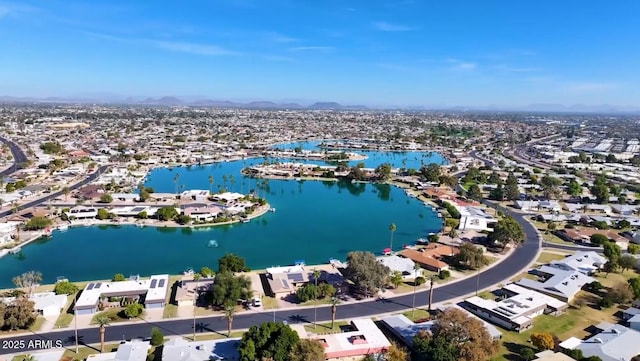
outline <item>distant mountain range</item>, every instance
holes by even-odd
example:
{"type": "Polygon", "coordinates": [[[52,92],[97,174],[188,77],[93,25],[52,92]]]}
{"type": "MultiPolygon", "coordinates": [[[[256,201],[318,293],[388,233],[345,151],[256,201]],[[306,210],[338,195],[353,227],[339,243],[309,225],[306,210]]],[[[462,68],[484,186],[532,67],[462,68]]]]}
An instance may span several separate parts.
{"type": "Polygon", "coordinates": [[[167,96],[155,98],[151,97],[121,97],[113,95],[98,95],[83,97],[26,97],[0,96],[0,102],[11,103],[59,103],[94,104],[120,104],[166,106],[191,106],[225,108],[268,109],[349,110],[385,109],[400,110],[427,111],[437,110],[442,111],[513,111],[536,112],[571,113],[640,113],[640,107],[620,106],[606,104],[593,106],[578,104],[568,106],[561,104],[532,104],[527,106],[513,107],[493,105],[486,106],[402,106],[373,107],[362,105],[345,105],[335,102],[318,102],[308,105],[303,105],[297,102],[286,102],[278,103],[270,101],[240,101],[216,100],[199,97],[183,98],[172,96],[167,96]]]}

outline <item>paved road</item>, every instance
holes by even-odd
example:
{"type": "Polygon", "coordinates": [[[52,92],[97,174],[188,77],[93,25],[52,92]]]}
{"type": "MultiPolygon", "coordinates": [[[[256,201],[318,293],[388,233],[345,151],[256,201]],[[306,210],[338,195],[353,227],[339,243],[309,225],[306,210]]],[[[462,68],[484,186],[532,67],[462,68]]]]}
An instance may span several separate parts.
{"type": "Polygon", "coordinates": [[[22,163],[29,161],[26,155],[23,151],[17,144],[6,138],[0,136],[0,141],[6,144],[9,148],[13,156],[13,166],[10,167],[1,172],[0,173],[0,177],[8,176],[17,171],[17,166],[22,163]]]}
{"type": "MultiPolygon", "coordinates": [[[[19,209],[25,209],[37,206],[48,201],[56,198],[64,194],[61,189],[60,191],[54,192],[44,197],[25,203],[19,205],[19,209]]],[[[93,181],[99,177],[109,166],[103,165],[97,169],[97,171],[91,174],[87,177],[81,181],[70,186],[69,189],[71,191],[75,190],[93,181]]],[[[12,214],[12,210],[7,210],[9,211],[0,212],[0,218],[12,214]]]]}
{"type": "MultiPolygon", "coordinates": [[[[450,300],[473,293],[478,289],[487,288],[511,278],[536,259],[540,244],[536,230],[524,219],[524,215],[513,212],[507,209],[501,209],[504,213],[513,217],[523,226],[526,234],[526,241],[503,261],[475,277],[468,278],[451,284],[441,286],[434,289],[434,303],[450,300]]],[[[178,335],[191,334],[193,330],[193,320],[182,319],[121,325],[114,324],[108,327],[105,336],[106,342],[115,342],[127,339],[149,337],[151,328],[159,327],[165,335],[178,335]]],[[[401,311],[412,307],[413,295],[410,294],[381,300],[373,300],[341,305],[337,308],[337,319],[350,319],[401,311]]],[[[234,329],[243,329],[269,321],[280,321],[308,323],[314,320],[314,308],[292,310],[255,312],[236,315],[233,324],[234,329]]],[[[0,349],[0,354],[13,353],[23,351],[32,351],[35,347],[29,347],[29,342],[35,340],[61,340],[66,347],[72,348],[74,344],[74,330],[63,331],[2,339],[9,340],[24,341],[26,346],[21,350],[0,349]]],[[[226,332],[226,322],[221,316],[197,318],[196,332],[226,332]]],[[[89,344],[99,343],[99,334],[96,328],[78,330],[80,343],[89,344]]],[[[318,322],[330,321],[330,307],[317,307],[317,316],[318,322]]],[[[416,292],[416,307],[424,307],[428,302],[428,291],[416,292]]]]}

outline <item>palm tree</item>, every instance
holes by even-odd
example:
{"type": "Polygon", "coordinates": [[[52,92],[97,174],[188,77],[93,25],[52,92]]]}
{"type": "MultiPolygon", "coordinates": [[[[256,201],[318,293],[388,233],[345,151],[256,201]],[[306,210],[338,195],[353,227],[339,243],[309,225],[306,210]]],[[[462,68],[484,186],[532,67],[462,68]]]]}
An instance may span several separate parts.
{"type": "Polygon", "coordinates": [[[233,187],[235,183],[235,179],[233,175],[230,175],[229,177],[229,181],[231,186],[230,187],[230,188],[233,193],[233,187]]]}
{"type": "MultiPolygon", "coordinates": [[[[318,284],[318,280],[320,276],[321,272],[316,269],[314,269],[312,275],[313,275],[316,291],[316,295],[318,292],[318,288],[317,290],[318,284]]],[[[317,327],[317,302],[314,302],[314,329],[318,328],[317,327]]]]}
{"type": "Polygon", "coordinates": [[[419,271],[421,267],[418,263],[415,263],[414,266],[414,273],[413,292],[412,312],[412,319],[414,314],[415,308],[415,299],[416,291],[418,276],[416,276],[418,270],[419,271]]]}
{"type": "Polygon", "coordinates": [[[210,195],[212,192],[212,188],[214,183],[214,179],[213,175],[209,175],[208,177],[208,181],[209,185],[210,195]]]}
{"type": "Polygon", "coordinates": [[[393,223],[392,222],[389,226],[390,236],[390,249],[392,253],[393,251],[393,235],[396,230],[396,225],[393,223]]]}
{"type": "Polygon", "coordinates": [[[227,188],[227,175],[223,175],[222,178],[224,189],[226,192],[227,188]]]}
{"type": "Polygon", "coordinates": [[[429,295],[428,308],[428,312],[430,313],[432,309],[433,290],[434,283],[437,278],[437,276],[436,275],[432,275],[430,278],[430,286],[429,295]]]}
{"type": "Polygon", "coordinates": [[[70,189],[68,187],[64,187],[62,190],[62,194],[63,192],[65,199],[65,203],[67,200],[67,198],[70,192],[70,189]]]}
{"type": "Polygon", "coordinates": [[[104,340],[105,328],[110,325],[110,319],[105,316],[101,316],[96,318],[96,322],[99,326],[100,346],[100,352],[103,353],[104,351],[104,340]]]}
{"type": "Polygon", "coordinates": [[[335,320],[337,311],[337,306],[340,302],[338,298],[334,297],[333,297],[330,302],[331,306],[331,329],[335,328],[334,327],[335,320]]]}
{"type": "Polygon", "coordinates": [[[402,282],[403,281],[402,277],[402,273],[398,271],[394,271],[389,279],[394,286],[395,289],[397,289],[402,282]]]}
{"type": "Polygon", "coordinates": [[[178,194],[178,181],[180,177],[180,174],[178,173],[176,173],[172,181],[173,181],[175,188],[175,193],[178,194]]]}
{"type": "Polygon", "coordinates": [[[227,321],[228,334],[227,337],[230,337],[231,332],[232,328],[233,318],[236,312],[235,307],[231,305],[226,305],[223,311],[224,316],[223,316],[227,321]]]}

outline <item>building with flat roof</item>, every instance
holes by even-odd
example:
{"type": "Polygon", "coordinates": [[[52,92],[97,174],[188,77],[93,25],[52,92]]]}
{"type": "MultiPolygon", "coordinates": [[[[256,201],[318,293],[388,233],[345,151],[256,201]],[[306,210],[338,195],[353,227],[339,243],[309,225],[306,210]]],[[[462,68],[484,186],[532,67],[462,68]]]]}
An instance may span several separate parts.
{"type": "Polygon", "coordinates": [[[105,353],[89,355],[86,360],[89,361],[146,361],[150,347],[150,341],[132,341],[128,342],[120,343],[116,352],[105,353]]]}
{"type": "Polygon", "coordinates": [[[553,296],[565,302],[570,302],[577,292],[581,290],[583,286],[594,281],[593,278],[579,271],[572,271],[543,265],[537,269],[530,271],[534,274],[538,276],[538,280],[523,278],[516,282],[519,285],[549,295],[553,296]]]}
{"type": "MultiPolygon", "coordinates": [[[[326,359],[332,359],[348,357],[357,357],[382,353],[392,346],[390,342],[371,319],[355,319],[350,322],[348,326],[343,326],[343,332],[323,335],[315,335],[308,337],[308,335],[301,335],[301,338],[307,338],[319,341],[324,348],[326,359]]],[[[301,332],[299,328],[295,330],[301,332]]]]}
{"type": "Polygon", "coordinates": [[[169,275],[155,275],[146,280],[142,280],[137,277],[124,281],[118,282],[92,282],[87,284],[78,298],[74,307],[74,311],[79,315],[96,313],[102,299],[110,297],[126,297],[135,298],[147,308],[160,308],[164,307],[167,294],[169,275]]]}
{"type": "Polygon", "coordinates": [[[521,332],[531,327],[534,318],[542,314],[552,314],[556,315],[562,312],[568,308],[568,304],[557,299],[532,290],[527,289],[514,284],[507,284],[499,291],[505,298],[498,301],[494,300],[489,300],[474,296],[464,300],[460,305],[479,317],[502,327],[506,329],[521,332]]]}
{"type": "Polygon", "coordinates": [[[482,209],[477,207],[455,205],[456,208],[460,214],[459,230],[468,230],[489,231],[489,232],[493,231],[493,227],[497,222],[498,220],[488,214],[482,209]]]}
{"type": "Polygon", "coordinates": [[[560,347],[566,349],[579,349],[585,357],[589,357],[594,356],[598,357],[603,361],[629,361],[635,356],[640,354],[640,332],[620,325],[615,325],[606,323],[602,323],[596,327],[600,332],[585,340],[572,337],[560,343],[560,347]]]}
{"type": "Polygon", "coordinates": [[[606,263],[607,259],[593,251],[577,251],[572,255],[568,256],[563,259],[551,261],[549,264],[550,267],[558,268],[567,271],[577,271],[589,275],[598,270],[606,263]]]}
{"type": "Polygon", "coordinates": [[[188,341],[180,337],[175,337],[164,343],[163,347],[162,356],[162,361],[192,361],[215,360],[236,360],[240,358],[237,350],[240,338],[234,338],[217,340],[197,341],[188,341]]]}

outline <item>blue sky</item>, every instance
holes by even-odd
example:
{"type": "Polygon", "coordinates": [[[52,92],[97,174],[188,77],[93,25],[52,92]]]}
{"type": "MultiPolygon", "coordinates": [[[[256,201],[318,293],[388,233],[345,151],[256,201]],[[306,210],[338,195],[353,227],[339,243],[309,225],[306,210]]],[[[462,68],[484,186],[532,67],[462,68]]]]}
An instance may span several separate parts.
{"type": "Polygon", "coordinates": [[[536,103],[640,105],[640,1],[595,1],[555,0],[519,1],[345,0],[211,0],[207,1],[57,0],[0,2],[0,95],[29,96],[92,96],[114,94],[125,96],[201,96],[215,99],[256,100],[336,101],[347,104],[384,105],[417,105],[516,106],[536,103]]]}

